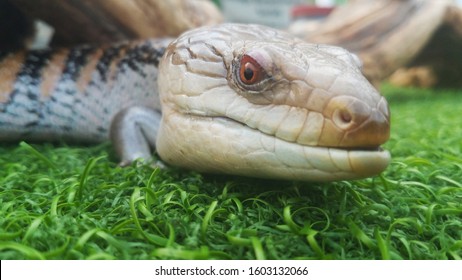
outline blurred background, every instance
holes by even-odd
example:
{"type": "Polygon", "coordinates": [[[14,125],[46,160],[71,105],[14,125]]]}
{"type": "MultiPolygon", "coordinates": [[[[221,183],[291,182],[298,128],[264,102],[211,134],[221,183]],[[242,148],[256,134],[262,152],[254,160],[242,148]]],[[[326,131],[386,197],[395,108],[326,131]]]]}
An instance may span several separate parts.
{"type": "Polygon", "coordinates": [[[51,46],[66,47],[84,43],[103,44],[124,40],[160,37],[175,37],[188,29],[225,22],[256,23],[283,29],[308,42],[328,44],[341,46],[358,55],[363,62],[363,73],[375,85],[386,79],[400,86],[432,87],[437,86],[462,86],[462,53],[462,0],[251,0],[157,0],[135,1],[109,0],[0,0],[0,51],[10,51],[23,48],[38,49],[51,46]]]}
{"type": "Polygon", "coordinates": [[[336,5],[345,4],[347,0],[313,0],[309,1],[305,0],[287,0],[283,1],[271,0],[249,0],[216,0],[215,2],[221,7],[226,21],[248,23],[257,23],[271,26],[279,28],[286,28],[296,18],[302,17],[309,18],[321,18],[327,15],[330,10],[336,5]]]}

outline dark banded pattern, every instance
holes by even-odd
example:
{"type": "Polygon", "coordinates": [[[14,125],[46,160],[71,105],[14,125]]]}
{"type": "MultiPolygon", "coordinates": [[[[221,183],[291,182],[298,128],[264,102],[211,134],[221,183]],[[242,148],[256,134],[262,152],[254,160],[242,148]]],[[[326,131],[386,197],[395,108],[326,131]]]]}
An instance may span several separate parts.
{"type": "Polygon", "coordinates": [[[70,140],[82,142],[93,142],[107,139],[108,129],[113,116],[125,107],[136,105],[146,105],[160,110],[157,88],[157,66],[170,39],[122,43],[117,45],[101,47],[83,46],[67,49],[34,51],[23,53],[0,54],[0,141],[23,140],[70,140]]]}

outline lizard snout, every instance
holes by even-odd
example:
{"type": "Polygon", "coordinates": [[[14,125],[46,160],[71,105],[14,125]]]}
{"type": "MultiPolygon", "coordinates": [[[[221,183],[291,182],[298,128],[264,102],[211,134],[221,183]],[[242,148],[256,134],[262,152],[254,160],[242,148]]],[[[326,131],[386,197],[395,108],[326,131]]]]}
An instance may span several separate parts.
{"type": "Polygon", "coordinates": [[[371,106],[364,101],[356,98],[342,97],[334,98],[327,106],[325,112],[335,126],[343,135],[343,137],[339,137],[338,147],[376,148],[388,140],[390,133],[390,114],[387,102],[382,96],[379,101],[375,106],[371,106]]]}

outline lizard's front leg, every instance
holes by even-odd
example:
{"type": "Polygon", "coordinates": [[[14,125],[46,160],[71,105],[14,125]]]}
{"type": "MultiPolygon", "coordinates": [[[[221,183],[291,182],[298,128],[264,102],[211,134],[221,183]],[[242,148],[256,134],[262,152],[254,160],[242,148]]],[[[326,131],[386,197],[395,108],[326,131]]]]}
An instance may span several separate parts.
{"type": "Polygon", "coordinates": [[[154,149],[159,126],[161,119],[161,113],[154,109],[142,106],[133,106],[120,111],[114,118],[111,124],[110,131],[110,139],[119,157],[121,166],[125,166],[138,159],[148,160],[152,160],[152,153],[154,149]]]}

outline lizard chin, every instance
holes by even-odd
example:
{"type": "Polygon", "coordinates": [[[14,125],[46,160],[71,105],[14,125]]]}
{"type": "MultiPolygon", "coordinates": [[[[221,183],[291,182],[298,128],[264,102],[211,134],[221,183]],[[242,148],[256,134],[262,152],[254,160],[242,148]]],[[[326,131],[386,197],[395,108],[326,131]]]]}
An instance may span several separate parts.
{"type": "Polygon", "coordinates": [[[331,181],[357,179],[374,176],[385,170],[391,160],[390,153],[378,147],[373,149],[350,149],[327,147],[308,146],[290,142],[263,133],[238,122],[226,118],[185,115],[172,111],[171,113],[165,114],[161,123],[155,149],[166,163],[206,173],[220,173],[265,178],[308,181],[331,181]]]}

